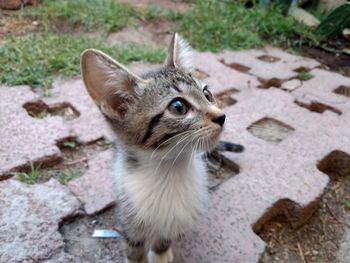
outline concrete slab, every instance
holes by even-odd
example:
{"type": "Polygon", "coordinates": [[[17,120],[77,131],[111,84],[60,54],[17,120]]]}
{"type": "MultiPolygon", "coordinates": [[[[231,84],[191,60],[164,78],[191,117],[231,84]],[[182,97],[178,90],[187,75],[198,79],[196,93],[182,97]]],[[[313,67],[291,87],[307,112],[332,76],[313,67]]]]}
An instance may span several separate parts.
{"type": "Polygon", "coordinates": [[[79,201],[69,192],[68,188],[62,185],[53,179],[44,184],[32,185],[23,184],[15,180],[10,179],[5,181],[0,181],[0,252],[0,263],[19,262],[77,262],[74,257],[64,252],[65,244],[62,237],[58,231],[59,223],[65,218],[73,215],[80,207],[79,201]]]}
{"type": "Polygon", "coordinates": [[[29,161],[40,164],[43,167],[59,162],[61,158],[61,153],[56,145],[57,141],[70,135],[68,128],[64,123],[61,117],[54,116],[41,119],[34,118],[30,116],[23,106],[26,102],[33,101],[38,101],[39,97],[31,91],[30,87],[26,86],[20,86],[15,88],[7,87],[0,87],[0,169],[0,179],[3,174],[15,171],[29,165],[28,164],[29,161]]]}
{"type": "Polygon", "coordinates": [[[88,169],[86,173],[81,177],[70,182],[68,185],[71,190],[84,204],[84,209],[88,215],[96,214],[107,207],[115,204],[115,195],[112,190],[112,179],[111,175],[112,169],[111,165],[112,163],[113,154],[112,150],[107,150],[98,154],[92,159],[88,163],[88,169]]]}
{"type": "Polygon", "coordinates": [[[79,113],[79,117],[67,122],[72,136],[77,136],[79,141],[84,144],[93,142],[103,137],[110,139],[114,139],[114,134],[101,113],[87,92],[81,79],[72,79],[70,80],[57,80],[54,82],[51,91],[51,96],[43,99],[43,101],[52,107],[57,104],[68,103],[79,113]]]}
{"type": "MultiPolygon", "coordinates": [[[[240,173],[222,184],[217,190],[212,193],[210,207],[206,217],[202,220],[191,234],[186,235],[185,239],[176,244],[175,255],[175,262],[258,262],[265,245],[256,233],[260,231],[264,223],[278,214],[285,214],[294,227],[305,223],[317,206],[318,201],[329,181],[329,177],[317,169],[317,164],[334,150],[340,150],[350,154],[350,131],[349,126],[350,98],[339,94],[331,94],[337,85],[346,85],[348,79],[330,72],[323,74],[322,70],[316,69],[312,73],[316,78],[303,83],[314,94],[324,94],[324,98],[338,98],[343,97],[342,106],[337,106],[342,110],[342,114],[327,110],[322,113],[313,112],[295,103],[296,97],[293,93],[273,88],[267,90],[257,89],[243,89],[238,93],[232,95],[237,102],[232,106],[225,109],[227,116],[226,128],[222,139],[242,144],[246,147],[245,152],[239,155],[225,155],[240,166],[240,173]],[[268,139],[276,132],[272,127],[259,125],[259,121],[271,119],[291,127],[293,131],[278,141],[272,141],[268,139]],[[261,136],[256,136],[248,130],[254,123],[258,123],[255,128],[261,136]]],[[[297,62],[288,64],[290,70],[297,66],[307,66],[307,64],[297,62]]],[[[267,65],[265,71],[274,71],[274,66],[267,65]]],[[[274,75],[282,78],[289,77],[281,75],[274,75]]],[[[317,65],[311,62],[311,66],[317,65]]],[[[211,75],[214,79],[217,75],[211,75]]],[[[307,92],[301,88],[301,92],[307,92]]]]}
{"type": "Polygon", "coordinates": [[[248,88],[253,87],[257,87],[260,83],[256,77],[248,75],[238,71],[226,66],[218,60],[221,58],[212,53],[208,52],[194,52],[194,57],[193,61],[196,67],[208,75],[209,76],[202,80],[207,83],[215,95],[222,92],[233,88],[238,89],[248,88]]]}
{"type": "Polygon", "coordinates": [[[331,72],[321,69],[315,69],[310,72],[315,77],[310,80],[303,82],[299,89],[292,91],[297,100],[303,99],[305,101],[312,101],[322,103],[326,105],[330,106],[341,111],[344,118],[349,119],[350,113],[349,109],[350,105],[350,78],[341,75],[337,73],[331,72]]]}
{"type": "Polygon", "coordinates": [[[271,47],[267,47],[263,49],[257,49],[238,51],[226,51],[218,56],[227,65],[237,64],[249,68],[249,74],[253,75],[266,82],[272,79],[286,80],[297,76],[299,74],[294,70],[302,68],[312,69],[320,65],[316,60],[290,54],[282,50],[271,47]]]}

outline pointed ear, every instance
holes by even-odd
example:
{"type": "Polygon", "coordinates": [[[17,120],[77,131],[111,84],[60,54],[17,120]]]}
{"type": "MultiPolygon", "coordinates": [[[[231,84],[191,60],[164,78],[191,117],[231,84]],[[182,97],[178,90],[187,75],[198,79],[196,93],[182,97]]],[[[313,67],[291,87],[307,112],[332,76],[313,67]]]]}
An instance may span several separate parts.
{"type": "Polygon", "coordinates": [[[192,49],[188,43],[187,41],[182,38],[176,33],[173,36],[169,49],[167,57],[165,62],[165,66],[170,67],[180,68],[185,70],[188,71],[192,71],[193,69],[192,58],[192,49]]]}
{"type": "Polygon", "coordinates": [[[119,120],[123,120],[130,106],[136,100],[135,88],[138,83],[143,81],[141,78],[131,73],[128,69],[111,58],[102,52],[94,49],[88,49],[83,52],[81,56],[81,68],[83,80],[88,92],[92,98],[99,107],[102,112],[110,118],[119,120]]]}

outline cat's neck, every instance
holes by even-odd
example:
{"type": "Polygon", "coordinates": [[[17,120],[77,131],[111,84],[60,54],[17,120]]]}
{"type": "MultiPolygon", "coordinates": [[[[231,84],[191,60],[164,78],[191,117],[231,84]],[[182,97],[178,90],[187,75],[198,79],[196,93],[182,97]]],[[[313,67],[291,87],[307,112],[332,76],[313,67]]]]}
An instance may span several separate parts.
{"type": "Polygon", "coordinates": [[[190,147],[175,147],[167,149],[142,149],[138,147],[120,144],[117,149],[119,153],[123,156],[124,167],[129,171],[143,169],[153,169],[155,174],[159,173],[164,174],[178,174],[179,170],[182,173],[189,173],[193,167],[201,158],[202,153],[197,151],[190,147]]]}

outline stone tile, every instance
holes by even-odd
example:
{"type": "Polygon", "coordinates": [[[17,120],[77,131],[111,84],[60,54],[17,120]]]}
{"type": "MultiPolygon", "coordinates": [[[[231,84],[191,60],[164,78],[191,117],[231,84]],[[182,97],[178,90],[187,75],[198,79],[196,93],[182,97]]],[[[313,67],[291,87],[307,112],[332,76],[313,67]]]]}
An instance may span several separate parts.
{"type": "Polygon", "coordinates": [[[58,80],[54,82],[51,92],[51,96],[42,100],[50,106],[54,106],[56,104],[68,103],[76,109],[80,114],[78,118],[68,121],[67,124],[70,128],[71,136],[77,136],[80,142],[85,143],[93,142],[103,137],[114,139],[114,134],[96,105],[88,94],[83,82],[81,79],[73,79],[69,80],[58,80]]]}
{"type": "Polygon", "coordinates": [[[282,83],[281,88],[282,89],[288,91],[294,91],[294,90],[299,88],[302,87],[303,83],[303,82],[298,79],[293,79],[282,83]]]}
{"type": "Polygon", "coordinates": [[[38,96],[27,86],[20,86],[15,88],[5,87],[0,87],[0,152],[0,176],[5,173],[17,170],[28,164],[28,160],[34,163],[42,163],[42,166],[58,162],[61,158],[61,154],[56,144],[57,141],[69,136],[69,132],[68,128],[63,122],[62,117],[50,117],[39,119],[31,117],[23,107],[26,102],[39,100],[38,96]]]}
{"type": "Polygon", "coordinates": [[[315,77],[308,81],[303,82],[302,86],[293,92],[293,95],[298,99],[303,98],[301,99],[312,101],[316,101],[336,108],[343,112],[341,113],[347,117],[344,118],[349,118],[350,114],[349,108],[350,106],[350,97],[339,94],[338,95],[335,91],[337,88],[342,86],[350,88],[350,78],[341,75],[336,73],[331,72],[321,69],[315,69],[310,72],[315,77]]]}
{"type": "MultiPolygon", "coordinates": [[[[240,173],[225,182],[215,191],[211,194],[209,211],[193,232],[186,235],[184,240],[177,243],[175,249],[175,262],[238,262],[257,263],[266,245],[255,232],[259,232],[266,221],[280,213],[284,213],[295,227],[304,223],[316,208],[319,199],[328,183],[329,179],[327,175],[318,170],[317,164],[330,153],[336,149],[350,154],[350,131],[349,126],[350,98],[335,93],[331,94],[337,85],[346,85],[347,78],[333,73],[315,69],[312,73],[316,78],[303,83],[313,94],[324,94],[324,98],[344,99],[341,107],[337,106],[344,112],[340,115],[328,110],[321,113],[313,112],[295,104],[296,94],[278,89],[241,89],[241,92],[233,94],[236,104],[225,109],[227,118],[225,131],[222,139],[245,145],[245,152],[241,154],[224,154],[240,166],[240,173]],[[292,133],[285,137],[277,143],[272,143],[268,140],[255,136],[247,130],[251,125],[265,119],[271,119],[284,124],[293,129],[292,133]]],[[[260,126],[263,132],[270,136],[276,131],[272,128],[260,126]]],[[[294,92],[304,91],[301,87],[294,92]]]]}
{"type": "Polygon", "coordinates": [[[259,86],[259,81],[253,76],[251,76],[230,68],[221,63],[218,57],[212,53],[208,52],[194,52],[194,58],[193,60],[196,67],[198,69],[209,75],[210,76],[202,80],[207,83],[213,92],[214,93],[220,93],[226,90],[234,88],[238,89],[242,89],[259,86]]]}
{"type": "Polygon", "coordinates": [[[250,68],[249,73],[264,81],[268,81],[274,79],[286,80],[297,76],[299,74],[293,70],[301,68],[312,69],[320,65],[317,61],[311,59],[293,55],[276,48],[271,47],[267,47],[263,49],[257,49],[238,51],[226,51],[219,55],[219,57],[226,65],[237,64],[250,68]]]}
{"type": "Polygon", "coordinates": [[[64,248],[65,244],[62,237],[58,231],[59,223],[65,218],[73,215],[79,209],[80,205],[79,201],[71,194],[67,187],[62,185],[53,179],[44,184],[32,185],[27,185],[12,179],[0,182],[0,244],[0,263],[17,262],[76,262],[74,258],[64,252],[64,248]]]}
{"type": "Polygon", "coordinates": [[[88,169],[86,173],[81,177],[70,182],[68,185],[71,190],[84,204],[84,208],[87,214],[90,215],[95,214],[100,211],[109,206],[113,205],[115,201],[115,196],[112,190],[112,179],[111,175],[112,169],[111,165],[112,163],[113,154],[112,150],[106,150],[108,151],[101,152],[88,162],[88,169]]]}

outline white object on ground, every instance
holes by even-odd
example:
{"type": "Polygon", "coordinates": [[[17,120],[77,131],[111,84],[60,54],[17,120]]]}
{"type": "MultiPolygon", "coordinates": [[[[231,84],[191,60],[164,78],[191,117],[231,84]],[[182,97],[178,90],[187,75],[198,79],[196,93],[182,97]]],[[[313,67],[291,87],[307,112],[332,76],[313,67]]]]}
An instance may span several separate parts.
{"type": "Polygon", "coordinates": [[[93,233],[92,237],[97,238],[120,238],[121,236],[117,231],[113,230],[99,229],[95,229],[93,233]]]}

